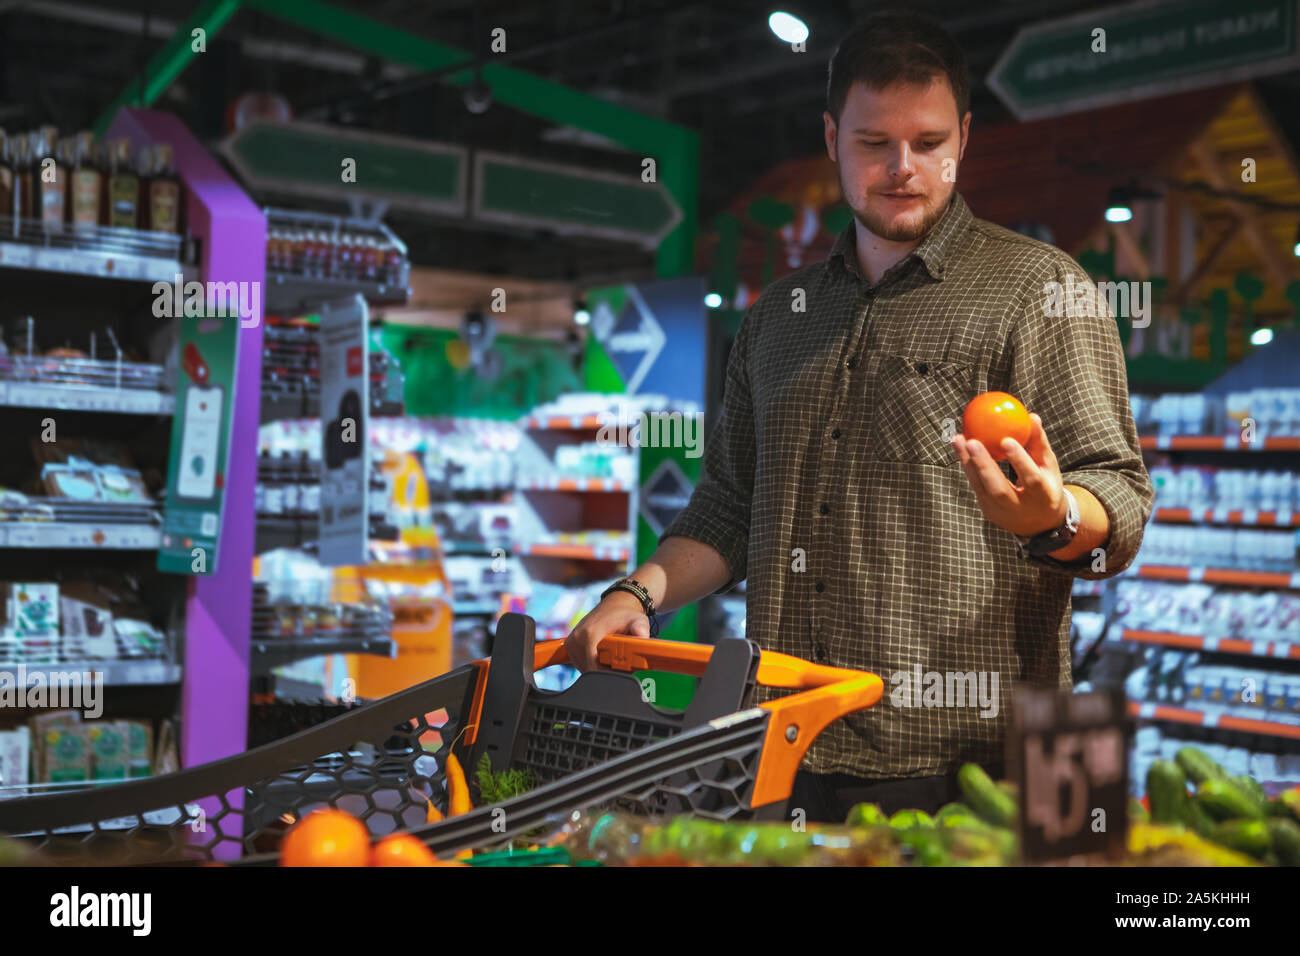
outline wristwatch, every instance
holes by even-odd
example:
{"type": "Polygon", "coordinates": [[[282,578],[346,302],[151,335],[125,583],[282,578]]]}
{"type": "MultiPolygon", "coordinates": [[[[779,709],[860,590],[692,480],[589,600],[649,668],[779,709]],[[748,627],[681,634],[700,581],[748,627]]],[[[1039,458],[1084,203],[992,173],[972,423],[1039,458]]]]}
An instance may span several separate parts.
{"type": "Polygon", "coordinates": [[[617,591],[624,591],[633,595],[641,604],[644,612],[649,620],[651,637],[656,636],[658,631],[657,611],[647,589],[639,582],[631,578],[626,577],[616,581],[601,593],[600,597],[602,601],[611,593],[617,591]]]}
{"type": "Polygon", "coordinates": [[[1078,530],[1080,522],[1080,515],[1077,501],[1068,489],[1062,489],[1067,505],[1067,513],[1063,524],[1057,528],[1042,532],[1030,537],[1017,536],[1020,545],[1031,555],[1046,555],[1064,548],[1072,541],[1078,530]]]}

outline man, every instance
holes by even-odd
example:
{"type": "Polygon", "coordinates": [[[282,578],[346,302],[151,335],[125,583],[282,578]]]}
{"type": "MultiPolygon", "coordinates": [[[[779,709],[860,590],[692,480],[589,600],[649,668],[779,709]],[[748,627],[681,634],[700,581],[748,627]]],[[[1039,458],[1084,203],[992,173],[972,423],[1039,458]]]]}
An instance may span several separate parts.
{"type": "MultiPolygon", "coordinates": [[[[763,647],[829,665],[875,672],[886,684],[880,703],[829,725],[807,752],[790,801],[814,820],[840,821],[855,801],[879,802],[887,812],[909,806],[931,811],[956,797],[955,771],[968,760],[1000,773],[1007,711],[1014,683],[1070,687],[1069,606],[1072,577],[1111,577],[1132,563],[1154,498],[1129,408],[1124,360],[1113,316],[1053,317],[1046,290],[1070,278],[1093,289],[1085,272],[1063,251],[973,217],[954,185],[970,126],[968,74],[962,52],[938,24],[910,13],[870,17],[843,39],[830,63],[824,139],[854,217],[828,258],[774,282],[748,311],[729,358],[723,413],[706,449],[704,478],[651,557],[580,622],[566,640],[571,656],[582,669],[595,666],[596,645],[608,633],[648,634],[647,610],[671,610],[747,579],[747,635],[763,647]],[[1035,414],[1029,442],[1003,441],[1004,466],[977,441],[955,434],[968,400],[987,390],[1011,392],[1035,414]]],[[[757,703],[776,695],[759,688],[757,703]]]]}

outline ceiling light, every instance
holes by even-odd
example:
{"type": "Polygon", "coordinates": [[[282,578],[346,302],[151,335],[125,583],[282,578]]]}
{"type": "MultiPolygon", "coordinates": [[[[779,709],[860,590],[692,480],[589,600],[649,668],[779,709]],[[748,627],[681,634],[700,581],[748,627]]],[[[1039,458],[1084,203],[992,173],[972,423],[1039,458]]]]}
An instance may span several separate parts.
{"type": "Polygon", "coordinates": [[[809,30],[802,20],[788,13],[781,11],[776,11],[769,16],[768,25],[775,35],[784,42],[793,44],[805,42],[809,35],[809,30]]]}

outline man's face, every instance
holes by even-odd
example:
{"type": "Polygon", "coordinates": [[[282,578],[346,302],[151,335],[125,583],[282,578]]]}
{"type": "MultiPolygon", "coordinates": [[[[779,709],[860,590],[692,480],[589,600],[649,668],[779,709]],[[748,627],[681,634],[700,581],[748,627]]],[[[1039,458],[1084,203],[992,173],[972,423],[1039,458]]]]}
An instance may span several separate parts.
{"type": "Polygon", "coordinates": [[[899,243],[920,240],[940,218],[955,186],[956,171],[965,147],[971,113],[959,119],[950,85],[945,77],[937,77],[927,86],[896,84],[877,92],[861,82],[851,85],[838,124],[829,112],[823,113],[828,154],[837,164],[842,193],[859,222],[880,238],[899,243]]]}

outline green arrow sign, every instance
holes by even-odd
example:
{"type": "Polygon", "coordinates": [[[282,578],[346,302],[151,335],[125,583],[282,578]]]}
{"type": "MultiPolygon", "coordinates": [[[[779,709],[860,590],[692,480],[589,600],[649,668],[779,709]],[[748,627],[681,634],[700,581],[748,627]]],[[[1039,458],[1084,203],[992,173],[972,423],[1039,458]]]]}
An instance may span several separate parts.
{"type": "Polygon", "coordinates": [[[352,198],[400,203],[403,209],[443,214],[465,215],[466,149],[430,141],[381,135],[368,131],[317,124],[256,121],[223,141],[220,148],[242,179],[254,190],[346,201],[352,198]]]}
{"type": "Polygon", "coordinates": [[[1174,4],[1145,3],[1104,9],[1023,28],[995,64],[986,82],[1019,118],[1027,120],[1174,93],[1294,69],[1300,66],[1300,53],[1297,49],[1297,0],[1183,0],[1174,4]]]}
{"type": "Polygon", "coordinates": [[[609,174],[584,168],[531,161],[498,154],[478,152],[475,161],[474,217],[480,220],[551,229],[559,234],[580,234],[641,243],[651,249],[682,219],[681,210],[660,183],[643,183],[639,177],[609,174]]]}

